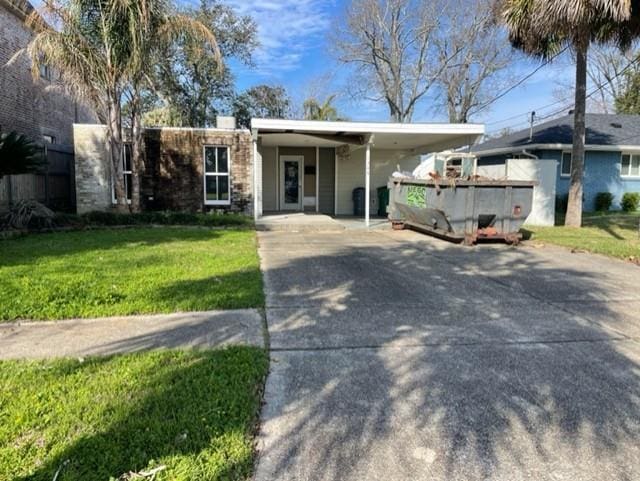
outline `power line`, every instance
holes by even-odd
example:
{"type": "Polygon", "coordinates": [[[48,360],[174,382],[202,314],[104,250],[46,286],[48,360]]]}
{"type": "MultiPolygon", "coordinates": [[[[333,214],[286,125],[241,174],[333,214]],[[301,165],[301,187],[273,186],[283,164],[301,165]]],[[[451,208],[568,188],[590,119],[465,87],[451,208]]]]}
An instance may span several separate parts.
{"type": "MultiPolygon", "coordinates": [[[[546,120],[565,111],[575,108],[575,101],[558,109],[550,113],[537,118],[538,122],[546,120]]],[[[625,67],[609,80],[615,80],[627,72],[632,66],[640,61],[640,55],[629,61],[625,67]]],[[[596,87],[585,96],[585,100],[588,100],[601,90],[605,88],[605,84],[596,87]]],[[[535,111],[543,110],[549,107],[553,106],[562,102],[562,100],[560,100],[534,110],[535,111]]],[[[512,127],[526,126],[529,122],[521,122],[512,127]]],[[[513,116],[512,119],[531,112],[531,111],[513,116]]],[[[504,121],[498,121],[486,125],[494,125],[498,123],[502,123],[504,121]]],[[[496,129],[489,132],[490,133],[498,131],[500,129],[496,129]]]]}
{"type": "MultiPolygon", "coordinates": [[[[538,121],[542,121],[552,117],[566,110],[572,110],[575,106],[575,101],[537,119],[538,121]]],[[[632,66],[640,61],[640,56],[639,56],[629,61],[624,68],[609,80],[614,80],[628,71],[632,66]]],[[[526,115],[532,111],[528,111],[500,120],[489,123],[486,125],[496,125],[526,115]]],[[[538,112],[561,103],[565,100],[559,100],[544,106],[531,110],[538,112]]],[[[589,99],[605,87],[604,83],[588,93],[585,99],[589,99]]],[[[526,125],[529,123],[524,121],[514,125],[517,126],[526,125]]],[[[561,53],[565,51],[568,47],[565,47],[565,49],[549,60],[549,62],[555,58],[561,53]]],[[[538,71],[542,67],[546,65],[546,63],[538,67],[538,71]]],[[[495,129],[490,132],[495,132],[500,129],[495,129]]]]}
{"type": "Polygon", "coordinates": [[[539,71],[550,63],[567,50],[569,47],[567,46],[548,59],[531,72],[523,77],[518,81],[514,84],[490,100],[481,105],[475,112],[476,114],[506,95],[512,91],[526,81],[532,77],[539,71]]]}
{"type": "MultiPolygon", "coordinates": [[[[506,122],[507,121],[515,119],[530,113],[531,111],[530,109],[529,111],[523,112],[501,120],[488,123],[485,125],[494,125],[506,122]]],[[[544,106],[533,109],[531,110],[538,112],[554,106],[567,100],[563,99],[561,100],[557,100],[551,103],[544,106]]]]}

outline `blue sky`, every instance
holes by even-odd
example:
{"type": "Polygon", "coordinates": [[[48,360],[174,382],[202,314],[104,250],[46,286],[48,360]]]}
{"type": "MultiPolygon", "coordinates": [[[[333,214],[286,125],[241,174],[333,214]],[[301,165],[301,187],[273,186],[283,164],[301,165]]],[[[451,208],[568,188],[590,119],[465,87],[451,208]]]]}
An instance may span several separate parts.
{"type": "MultiPolygon", "coordinates": [[[[313,95],[323,98],[331,94],[339,94],[336,103],[341,114],[353,120],[388,121],[388,111],[385,105],[350,98],[345,92],[349,77],[347,68],[339,64],[332,54],[329,36],[338,18],[342,15],[350,0],[221,0],[235,8],[239,13],[252,16],[257,23],[260,47],[254,54],[254,66],[250,68],[242,65],[232,64],[238,91],[259,84],[282,85],[286,87],[296,105],[300,106],[306,97],[313,95]]],[[[570,81],[573,75],[571,65],[564,61],[544,67],[526,82],[499,100],[483,113],[472,120],[486,123],[488,133],[495,132],[507,127],[526,128],[528,112],[535,109],[540,117],[560,108],[564,104],[554,105],[541,111],[541,107],[557,102],[554,92],[558,87],[557,80],[570,81]]],[[[417,109],[413,120],[417,122],[446,121],[446,116],[435,114],[427,101],[417,109]]],[[[524,57],[515,64],[511,85],[534,70],[540,64],[524,57]]],[[[185,3],[197,3],[199,0],[180,0],[185,3]]]]}
{"type": "MultiPolygon", "coordinates": [[[[284,85],[298,104],[307,96],[314,94],[321,96],[345,91],[345,82],[349,79],[346,69],[337,62],[331,52],[329,36],[336,21],[345,9],[349,0],[223,0],[235,7],[240,13],[252,15],[258,25],[261,46],[255,55],[255,67],[251,69],[240,67],[234,68],[239,89],[262,83],[284,85]]],[[[525,83],[498,101],[482,115],[473,120],[487,123],[487,131],[498,130],[508,126],[523,127],[527,120],[527,112],[535,108],[541,116],[561,107],[563,103],[544,110],[538,109],[558,100],[552,93],[558,88],[556,80],[570,78],[572,73],[566,62],[558,63],[543,68],[525,83]],[[517,118],[507,121],[502,120],[513,116],[517,118]]],[[[351,99],[342,93],[337,102],[341,112],[353,120],[388,120],[388,112],[385,105],[351,99]]],[[[513,75],[513,83],[534,70],[540,63],[524,58],[516,64],[513,75]]],[[[445,117],[430,110],[428,103],[416,111],[414,121],[447,121],[445,117]]]]}

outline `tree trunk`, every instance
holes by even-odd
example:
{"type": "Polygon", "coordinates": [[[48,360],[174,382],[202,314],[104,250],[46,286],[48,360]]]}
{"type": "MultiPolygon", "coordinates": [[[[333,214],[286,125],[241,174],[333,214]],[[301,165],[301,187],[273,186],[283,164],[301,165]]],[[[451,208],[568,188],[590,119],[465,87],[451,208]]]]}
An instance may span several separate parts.
{"type": "Polygon", "coordinates": [[[141,173],[144,169],[143,160],[143,132],[141,123],[140,100],[140,95],[138,90],[134,89],[131,105],[132,109],[131,113],[132,129],[132,177],[131,212],[136,213],[141,212],[141,206],[140,183],[141,173]]]}
{"type": "Polygon", "coordinates": [[[587,64],[587,57],[589,41],[587,37],[575,41],[576,55],[576,82],[574,116],[573,144],[570,185],[565,223],[566,226],[575,227],[580,227],[582,223],[583,197],[583,181],[585,150],[585,136],[586,128],[585,124],[586,102],[587,64]]]}
{"type": "Polygon", "coordinates": [[[116,95],[113,95],[108,107],[108,114],[107,143],[111,160],[112,174],[112,179],[116,203],[116,210],[119,212],[127,212],[127,207],[126,192],[124,184],[123,167],[123,152],[122,137],[121,114],[120,102],[116,95]]]}

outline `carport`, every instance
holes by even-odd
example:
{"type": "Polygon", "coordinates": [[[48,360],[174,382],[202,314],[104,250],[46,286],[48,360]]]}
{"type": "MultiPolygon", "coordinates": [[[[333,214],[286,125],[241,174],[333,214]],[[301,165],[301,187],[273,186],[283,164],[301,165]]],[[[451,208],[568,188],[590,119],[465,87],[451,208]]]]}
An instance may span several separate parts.
{"type": "Polygon", "coordinates": [[[365,188],[364,217],[366,226],[370,226],[371,212],[378,200],[372,194],[372,188],[386,185],[388,178],[398,167],[403,170],[413,170],[424,154],[471,145],[484,133],[484,125],[433,123],[415,124],[307,121],[271,119],[252,119],[252,131],[254,156],[254,192],[256,221],[266,212],[314,212],[334,216],[353,215],[352,193],[355,188],[365,188]]]}

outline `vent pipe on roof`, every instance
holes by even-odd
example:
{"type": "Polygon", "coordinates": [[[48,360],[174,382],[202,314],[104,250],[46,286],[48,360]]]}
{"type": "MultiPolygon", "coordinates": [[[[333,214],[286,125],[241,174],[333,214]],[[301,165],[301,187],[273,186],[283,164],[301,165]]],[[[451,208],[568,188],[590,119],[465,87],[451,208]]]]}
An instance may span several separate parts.
{"type": "Polygon", "coordinates": [[[535,111],[532,111],[530,115],[530,131],[529,140],[531,143],[533,136],[533,128],[535,119],[535,115],[536,115],[535,111]]]}

